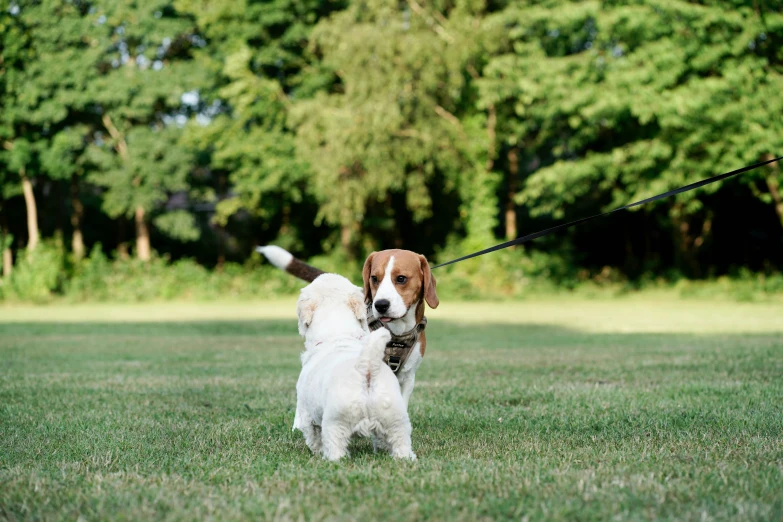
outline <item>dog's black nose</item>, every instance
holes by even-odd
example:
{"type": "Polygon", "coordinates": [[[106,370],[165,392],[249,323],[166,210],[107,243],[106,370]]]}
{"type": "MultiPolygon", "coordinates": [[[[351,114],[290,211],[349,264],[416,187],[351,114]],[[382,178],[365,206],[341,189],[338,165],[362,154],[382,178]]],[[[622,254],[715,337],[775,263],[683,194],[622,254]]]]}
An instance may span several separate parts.
{"type": "Polygon", "coordinates": [[[376,309],[379,313],[384,313],[389,309],[390,305],[390,301],[386,299],[382,299],[375,301],[374,305],[376,309]]]}

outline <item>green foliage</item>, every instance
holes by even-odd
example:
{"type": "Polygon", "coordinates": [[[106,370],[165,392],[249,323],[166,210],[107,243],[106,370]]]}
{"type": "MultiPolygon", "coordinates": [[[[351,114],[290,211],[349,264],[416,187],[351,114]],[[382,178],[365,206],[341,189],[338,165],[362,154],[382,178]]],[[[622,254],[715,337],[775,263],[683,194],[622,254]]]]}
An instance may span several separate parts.
{"type": "MultiPolygon", "coordinates": [[[[64,300],[72,302],[134,302],[232,299],[249,300],[272,296],[296,295],[304,283],[261,261],[257,254],[244,265],[227,263],[219,270],[210,270],[190,259],[172,261],[158,256],[146,263],[135,259],[109,259],[97,243],[86,258],[75,264],[69,263],[62,244],[47,240],[34,254],[23,254],[10,278],[0,281],[0,301],[17,302],[44,302],[64,300]]],[[[733,276],[694,281],[673,275],[666,278],[651,273],[633,282],[618,270],[607,267],[595,273],[575,268],[571,253],[547,254],[517,247],[485,257],[476,263],[462,263],[439,269],[435,272],[440,297],[448,301],[476,300],[491,301],[528,298],[581,296],[590,298],[618,296],[634,293],[653,296],[658,294],[685,299],[727,299],[735,301],[765,302],[778,300],[783,293],[783,277],[780,273],[758,274],[743,270],[733,276]]],[[[317,256],[309,262],[327,271],[342,274],[359,284],[362,265],[342,256],[317,256]]],[[[463,252],[463,244],[455,239],[438,255],[451,258],[463,252]]]]}
{"type": "MultiPolygon", "coordinates": [[[[110,65],[96,82],[95,101],[101,105],[101,124],[112,139],[106,143],[96,143],[97,148],[111,146],[117,153],[114,168],[105,169],[93,176],[93,181],[107,189],[104,195],[104,208],[109,215],[130,217],[140,208],[148,215],[166,213],[165,203],[174,192],[188,192],[193,161],[189,149],[179,145],[181,129],[191,104],[185,94],[194,92],[205,80],[203,72],[192,56],[192,50],[200,45],[192,20],[178,13],[169,0],[142,4],[108,2],[100,5],[96,15],[103,18],[110,32],[103,42],[107,52],[102,59],[110,65]]],[[[181,209],[171,216],[159,216],[153,221],[161,231],[178,239],[195,240],[200,235],[191,216],[182,216],[186,209],[181,209]]]]}
{"type": "Polygon", "coordinates": [[[138,126],[130,131],[127,136],[128,159],[117,161],[115,169],[105,170],[92,177],[93,181],[107,188],[104,194],[104,207],[109,216],[132,215],[136,208],[142,208],[149,211],[157,209],[167,201],[170,193],[187,190],[189,186],[187,180],[191,160],[186,149],[176,146],[176,140],[179,134],[177,129],[167,128],[159,130],[138,126]]]}
{"type": "Polygon", "coordinates": [[[674,287],[682,298],[692,299],[719,298],[727,296],[738,302],[762,302],[783,295],[783,274],[778,273],[772,274],[757,274],[744,269],[732,277],[724,276],[712,281],[691,281],[684,279],[678,282],[674,287]]]}
{"type": "Polygon", "coordinates": [[[213,222],[225,227],[233,216],[247,212],[257,219],[258,226],[265,230],[280,216],[290,219],[292,206],[303,202],[308,170],[295,151],[294,136],[287,122],[292,98],[307,96],[332,76],[307,69],[312,57],[307,51],[307,39],[312,28],[319,19],[340,6],[341,2],[304,0],[280,0],[262,3],[223,1],[207,5],[198,1],[182,0],[176,5],[193,16],[210,44],[198,53],[199,65],[212,74],[212,81],[201,93],[209,109],[202,115],[202,122],[189,126],[186,138],[187,146],[207,158],[207,165],[218,178],[214,196],[218,201],[213,222]],[[230,194],[225,181],[226,177],[231,188],[230,194]]]}
{"type": "Polygon", "coordinates": [[[200,233],[196,225],[194,216],[189,212],[182,210],[178,210],[165,213],[155,218],[154,223],[157,228],[171,237],[183,241],[195,241],[199,239],[200,233]]]}
{"type": "Polygon", "coordinates": [[[64,291],[64,298],[74,302],[87,301],[137,302],[168,300],[175,300],[254,299],[267,295],[290,294],[298,291],[302,284],[272,267],[251,262],[246,266],[228,263],[219,271],[209,270],[195,262],[187,259],[171,262],[163,258],[154,258],[146,263],[139,260],[109,260],[97,246],[87,259],[77,265],[64,291]]]}
{"type": "Polygon", "coordinates": [[[51,178],[68,180],[75,175],[79,175],[83,173],[85,159],[84,154],[86,148],[84,142],[84,135],[89,131],[83,126],[72,128],[67,128],[56,134],[41,153],[41,164],[43,168],[51,178]]]}
{"type": "MultiPolygon", "coordinates": [[[[386,216],[393,217],[387,202],[390,194],[403,194],[414,224],[432,217],[432,195],[429,186],[436,174],[444,176],[448,191],[468,181],[463,173],[474,170],[477,161],[471,148],[472,135],[458,118],[471,113],[469,105],[470,87],[465,75],[456,73],[473,66],[478,48],[472,34],[461,31],[473,15],[470,4],[458,3],[442,22],[434,22],[439,30],[433,31],[431,14],[414,12],[396,2],[377,1],[366,3],[353,3],[344,11],[319,24],[312,37],[312,44],[325,66],[335,71],[339,79],[332,91],[298,103],[294,111],[300,150],[313,169],[310,187],[319,202],[319,218],[330,224],[351,227],[363,222],[370,206],[386,207],[386,216]]],[[[389,228],[395,222],[390,219],[383,223],[389,228]]]]}
{"type": "Polygon", "coordinates": [[[104,301],[110,299],[108,278],[112,271],[112,263],[103,252],[100,244],[95,244],[89,255],[75,266],[74,273],[68,282],[67,289],[68,294],[75,300],[89,299],[97,301],[104,301]]]}
{"type": "Polygon", "coordinates": [[[11,247],[13,243],[13,235],[9,234],[4,234],[0,230],[0,252],[11,247]]]}
{"type": "Polygon", "coordinates": [[[30,301],[36,303],[41,303],[49,301],[54,297],[54,293],[62,289],[66,272],[66,257],[62,243],[55,241],[43,241],[34,252],[21,252],[12,274],[0,287],[0,298],[19,301],[30,301]]]}
{"type": "MultiPolygon", "coordinates": [[[[565,283],[552,276],[551,270],[559,264],[548,255],[519,256],[519,252],[505,251],[498,255],[474,264],[458,264],[440,269],[435,274],[439,284],[439,294],[442,299],[459,300],[463,299],[478,300],[498,300],[523,297],[531,293],[542,292],[554,292],[559,284],[565,283]]],[[[458,243],[454,249],[447,248],[444,252],[455,253],[463,251],[458,243]]]]}
{"type": "MultiPolygon", "coordinates": [[[[502,105],[519,120],[507,130],[509,142],[520,143],[555,162],[531,175],[517,201],[530,207],[533,213],[563,217],[568,210],[589,205],[605,210],[759,160],[767,154],[783,149],[783,104],[777,93],[783,88],[783,56],[779,42],[783,20],[781,13],[718,3],[703,5],[686,1],[670,0],[639,4],[618,4],[605,9],[598,2],[516,5],[487,20],[494,33],[493,43],[499,52],[488,62],[481,87],[484,100],[502,105]]],[[[703,198],[721,189],[721,185],[712,185],[699,192],[690,192],[662,202],[674,218],[681,220],[704,212],[703,198]]],[[[752,185],[769,175],[769,169],[761,169],[732,183],[752,185]]]]}
{"type": "MultiPolygon", "coordinates": [[[[141,3],[128,1],[0,0],[0,226],[20,264],[27,237],[26,211],[36,202],[42,237],[73,237],[74,251],[100,244],[121,259],[138,229],[140,252],[147,238],[158,251],[159,282],[186,268],[169,266],[163,259],[197,258],[202,267],[248,265],[255,245],[275,242],[327,268],[355,274],[365,252],[392,247],[412,248],[439,262],[490,246],[505,238],[611,208],[781,153],[783,146],[783,16],[778,2],[661,0],[651,2],[541,1],[532,2],[344,0],[157,0],[141,3]]],[[[606,221],[449,269],[459,295],[523,295],[535,287],[645,287],[686,277],[714,281],[743,268],[758,275],[758,286],[747,295],[768,295],[766,282],[783,264],[783,169],[773,166],[631,211],[622,220],[606,221]]],[[[31,297],[62,291],[82,267],[65,267],[58,283],[30,283],[31,297]]],[[[110,268],[135,274],[126,261],[111,261],[110,268]]],[[[158,295],[141,288],[139,300],[158,295]]]]}

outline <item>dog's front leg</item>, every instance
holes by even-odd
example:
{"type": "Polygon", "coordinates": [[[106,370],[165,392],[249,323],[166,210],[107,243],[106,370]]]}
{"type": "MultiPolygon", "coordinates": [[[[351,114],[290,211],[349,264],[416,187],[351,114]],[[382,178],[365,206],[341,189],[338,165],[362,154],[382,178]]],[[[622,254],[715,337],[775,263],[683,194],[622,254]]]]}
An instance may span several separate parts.
{"type": "Polygon", "coordinates": [[[400,384],[401,394],[404,402],[404,406],[407,412],[409,400],[412,394],[415,382],[415,374],[411,373],[412,374],[405,377],[400,384]]]}

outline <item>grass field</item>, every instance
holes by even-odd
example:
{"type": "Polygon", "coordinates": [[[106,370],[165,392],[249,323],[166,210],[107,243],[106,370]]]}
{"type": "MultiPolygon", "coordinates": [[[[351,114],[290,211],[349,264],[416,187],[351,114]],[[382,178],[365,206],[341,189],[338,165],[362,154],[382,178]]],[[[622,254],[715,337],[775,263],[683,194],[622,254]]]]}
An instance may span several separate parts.
{"type": "Polygon", "coordinates": [[[351,458],[336,465],[311,458],[300,433],[291,433],[301,340],[297,337],[293,301],[239,304],[102,305],[0,308],[0,519],[135,520],[518,520],[783,520],[783,303],[745,304],[694,301],[625,299],[603,301],[444,304],[429,317],[427,357],[419,371],[410,409],[417,463],[400,463],[373,452],[367,440],[353,443],[351,458]]]}

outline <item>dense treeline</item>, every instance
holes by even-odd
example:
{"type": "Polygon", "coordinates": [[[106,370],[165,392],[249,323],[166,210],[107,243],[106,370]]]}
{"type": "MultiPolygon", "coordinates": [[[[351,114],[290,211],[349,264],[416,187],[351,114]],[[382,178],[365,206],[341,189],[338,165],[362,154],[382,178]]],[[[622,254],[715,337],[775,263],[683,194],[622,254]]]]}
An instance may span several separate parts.
{"type": "MultiPolygon", "coordinates": [[[[118,259],[193,258],[206,267],[249,260],[254,245],[275,242],[307,257],[326,254],[331,260],[356,261],[372,248],[405,247],[442,259],[560,222],[601,211],[783,152],[783,1],[654,1],[649,2],[437,0],[243,0],[154,0],[142,3],[110,0],[0,0],[0,240],[5,278],[46,248],[66,252],[46,286],[53,288],[74,273],[90,251],[118,259]]],[[[464,276],[509,267],[560,279],[614,276],[634,280],[655,276],[709,277],[744,270],[775,273],[783,263],[783,174],[774,166],[556,236],[461,269],[464,276]]]]}

